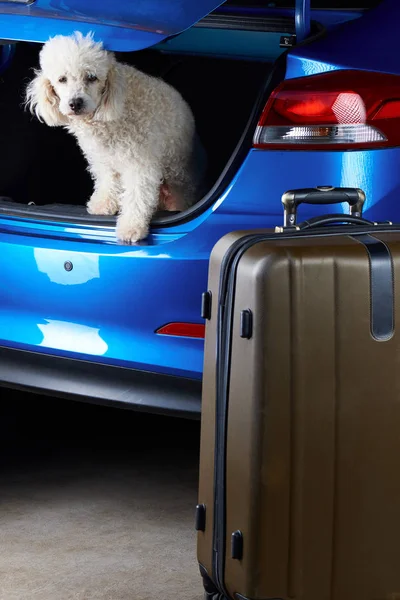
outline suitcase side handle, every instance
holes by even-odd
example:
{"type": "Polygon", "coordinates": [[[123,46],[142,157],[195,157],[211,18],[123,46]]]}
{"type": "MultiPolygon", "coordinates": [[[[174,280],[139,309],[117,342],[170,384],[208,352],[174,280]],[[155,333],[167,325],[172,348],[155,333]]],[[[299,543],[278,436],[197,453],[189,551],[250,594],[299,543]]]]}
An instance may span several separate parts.
{"type": "Polygon", "coordinates": [[[284,227],[295,227],[297,218],[297,207],[301,204],[307,204],[322,205],[329,204],[348,203],[350,208],[350,215],[357,217],[361,217],[364,203],[366,197],[364,191],[358,188],[350,188],[326,186],[319,186],[315,188],[306,188],[286,191],[282,197],[282,202],[284,210],[284,227]]]}

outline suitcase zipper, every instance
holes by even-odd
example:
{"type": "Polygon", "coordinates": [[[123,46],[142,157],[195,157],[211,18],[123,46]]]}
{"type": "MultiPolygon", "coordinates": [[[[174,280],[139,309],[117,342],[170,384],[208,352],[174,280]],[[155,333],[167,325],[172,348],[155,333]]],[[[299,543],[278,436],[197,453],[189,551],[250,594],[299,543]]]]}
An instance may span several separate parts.
{"type": "MultiPolygon", "coordinates": [[[[223,597],[219,600],[226,600],[229,596],[225,588],[224,571],[226,551],[226,446],[227,422],[229,403],[229,386],[232,328],[234,308],[234,296],[237,266],[244,253],[257,243],[277,239],[277,234],[272,232],[268,234],[250,234],[238,240],[229,249],[221,262],[221,275],[218,298],[217,333],[216,362],[216,404],[215,437],[214,503],[213,544],[212,571],[214,583],[223,597]]],[[[377,230],[376,226],[367,229],[354,226],[348,231],[338,231],[338,226],[320,231],[314,230],[284,232],[279,234],[279,240],[299,237],[310,238],[350,234],[351,236],[369,233],[375,233],[397,230],[392,226],[383,226],[377,230]]]]}

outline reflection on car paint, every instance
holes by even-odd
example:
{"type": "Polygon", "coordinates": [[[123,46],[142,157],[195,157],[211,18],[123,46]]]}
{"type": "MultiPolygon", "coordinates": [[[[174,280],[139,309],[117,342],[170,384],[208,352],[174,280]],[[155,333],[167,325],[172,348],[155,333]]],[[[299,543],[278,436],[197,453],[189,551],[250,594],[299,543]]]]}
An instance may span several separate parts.
{"type": "Polygon", "coordinates": [[[82,354],[98,356],[105,355],[108,349],[108,345],[100,335],[100,329],[91,327],[85,325],[46,319],[44,324],[38,324],[39,329],[43,335],[43,339],[39,345],[49,348],[54,348],[55,346],[60,350],[76,352],[77,347],[82,354]]]}
{"type": "Polygon", "coordinates": [[[51,282],[63,285],[77,285],[86,283],[91,280],[100,277],[99,264],[99,255],[86,253],[74,254],[74,258],[71,262],[71,253],[67,251],[51,250],[40,248],[34,248],[34,254],[38,270],[47,275],[51,282]],[[64,266],[66,262],[70,262],[73,267],[68,272],[64,266]]]}

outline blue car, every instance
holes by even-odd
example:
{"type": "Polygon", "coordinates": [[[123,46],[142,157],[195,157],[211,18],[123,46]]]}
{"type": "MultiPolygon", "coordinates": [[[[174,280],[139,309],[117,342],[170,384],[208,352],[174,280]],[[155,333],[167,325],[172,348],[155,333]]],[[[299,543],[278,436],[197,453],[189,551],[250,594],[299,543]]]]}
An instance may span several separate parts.
{"type": "MultiPolygon", "coordinates": [[[[400,1],[391,0],[227,0],[101,0],[1,0],[0,5],[1,72],[0,77],[0,265],[0,384],[7,387],[160,413],[196,417],[200,414],[204,327],[207,305],[207,282],[209,255],[216,242],[229,231],[269,228],[282,224],[281,196],[289,189],[323,186],[358,187],[366,193],[365,219],[400,221],[400,54],[396,32],[400,17],[400,1]],[[35,119],[22,107],[24,90],[37,64],[41,45],[53,34],[69,35],[75,31],[90,32],[121,60],[168,81],[181,92],[194,111],[198,134],[207,154],[206,192],[202,200],[185,212],[156,214],[148,238],[134,247],[117,243],[114,217],[90,216],[84,207],[93,189],[84,158],[71,135],[61,128],[49,128],[35,119]]],[[[301,219],[321,214],[323,207],[304,206],[299,210],[301,219]]],[[[337,204],[329,212],[347,209],[337,204]]]]}

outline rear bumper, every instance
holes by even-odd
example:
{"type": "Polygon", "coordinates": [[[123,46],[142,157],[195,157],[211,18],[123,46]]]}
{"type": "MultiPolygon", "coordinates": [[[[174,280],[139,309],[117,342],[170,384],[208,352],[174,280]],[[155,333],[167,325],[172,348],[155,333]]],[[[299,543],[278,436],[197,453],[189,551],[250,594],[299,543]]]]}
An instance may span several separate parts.
{"type": "Polygon", "coordinates": [[[115,406],[152,413],[173,415],[188,418],[199,419],[201,408],[201,381],[147,372],[43,354],[0,347],[0,386],[41,394],[50,395],[98,404],[115,406]]]}

